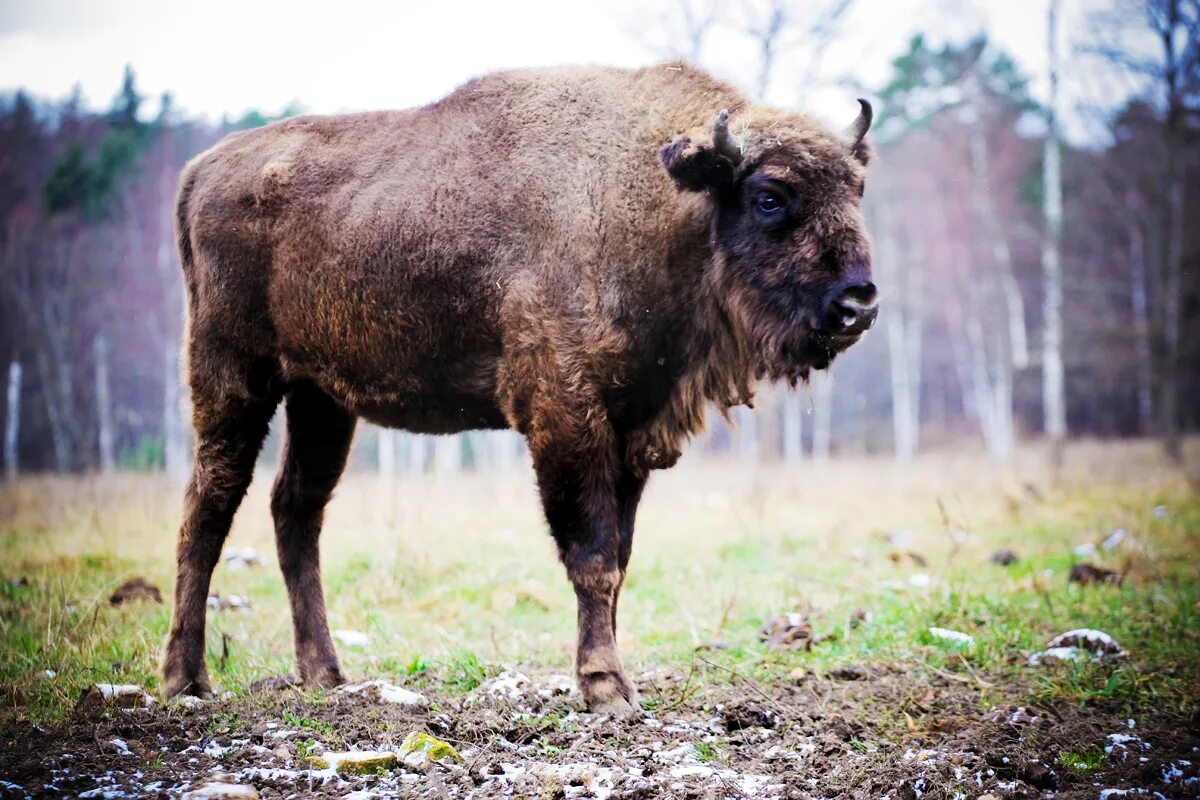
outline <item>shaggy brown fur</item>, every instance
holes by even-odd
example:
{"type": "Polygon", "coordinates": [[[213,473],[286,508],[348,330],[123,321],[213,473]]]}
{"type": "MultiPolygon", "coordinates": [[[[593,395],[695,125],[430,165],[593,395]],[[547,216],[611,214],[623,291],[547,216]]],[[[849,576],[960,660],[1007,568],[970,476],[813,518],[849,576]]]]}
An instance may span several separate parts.
{"type": "Polygon", "coordinates": [[[343,680],[326,624],[316,546],[324,507],[340,475],[357,419],[433,434],[510,426],[527,436],[549,524],[579,601],[578,679],[591,708],[628,708],[637,698],[615,651],[616,606],[631,551],[634,517],[648,469],[672,466],[686,437],[702,427],[704,406],[748,402],[756,378],[798,380],[853,342],[875,317],[868,248],[859,207],[866,161],[866,115],[847,139],[804,117],[752,105],[730,87],[687,65],[667,64],[640,70],[569,68],[496,73],[470,82],[440,102],[416,110],[294,119],[229,137],[185,168],[178,205],[178,232],[189,302],[189,357],[198,447],[179,542],[175,608],[164,666],[168,694],[212,692],[203,661],[205,600],[212,571],[276,405],[286,398],[287,444],[272,496],[278,547],[292,608],[300,679],[323,686],[343,680]]]}

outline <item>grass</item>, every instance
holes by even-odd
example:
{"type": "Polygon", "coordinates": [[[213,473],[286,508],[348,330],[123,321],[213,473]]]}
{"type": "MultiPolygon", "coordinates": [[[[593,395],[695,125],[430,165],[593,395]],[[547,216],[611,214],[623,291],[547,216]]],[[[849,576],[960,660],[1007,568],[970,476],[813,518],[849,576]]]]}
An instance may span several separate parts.
{"type": "Polygon", "coordinates": [[[1086,774],[1102,770],[1106,762],[1106,755],[1103,750],[1091,750],[1083,753],[1064,751],[1059,754],[1058,762],[1061,766],[1079,773],[1086,774]]]}
{"type": "MultiPolygon", "coordinates": [[[[1033,700],[1121,704],[1131,715],[1149,707],[1184,709],[1200,701],[1200,565],[1195,556],[1200,528],[1200,502],[1182,474],[1162,464],[1152,443],[1072,445],[1064,472],[1051,479],[1041,450],[1027,449],[1007,468],[966,453],[926,457],[909,466],[867,458],[750,469],[733,464],[689,463],[653,477],[640,511],[632,566],[621,600],[620,639],[631,674],[662,667],[692,671],[703,657],[697,681],[785,681],[798,669],[821,675],[848,665],[901,664],[976,685],[985,697],[1018,687],[1033,700]],[[1080,626],[1104,629],[1130,652],[1114,666],[1031,667],[1027,658],[1058,633],[1080,626]],[[1102,541],[1116,527],[1131,534],[1122,546],[1087,558],[1126,574],[1122,585],[1080,587],[1066,582],[1077,544],[1102,541]],[[765,620],[791,609],[808,613],[819,641],[808,651],[774,653],[758,637],[765,620]],[[972,635],[969,647],[929,636],[930,625],[972,635]],[[988,563],[989,554],[1002,547],[1014,549],[1021,560],[1007,568],[988,563]]],[[[527,468],[511,474],[409,477],[390,487],[365,474],[347,476],[327,513],[322,560],[332,628],[367,632],[370,648],[339,647],[348,675],[386,678],[449,693],[466,693],[508,665],[570,673],[575,635],[574,598],[544,528],[527,468]]],[[[94,682],[138,683],[156,692],[160,649],[167,630],[181,489],[158,476],[121,475],[105,478],[28,478],[0,491],[0,714],[49,721],[66,715],[85,686],[94,682]],[[116,586],[136,574],[161,587],[169,603],[110,606],[106,600],[116,586]]],[[[209,612],[208,667],[220,689],[243,695],[254,680],[292,669],[290,620],[282,579],[273,564],[239,571],[221,563],[214,574],[214,591],[249,596],[252,612],[209,612]]],[[[254,547],[271,563],[273,546],[264,470],[239,513],[229,543],[254,547]]]]}

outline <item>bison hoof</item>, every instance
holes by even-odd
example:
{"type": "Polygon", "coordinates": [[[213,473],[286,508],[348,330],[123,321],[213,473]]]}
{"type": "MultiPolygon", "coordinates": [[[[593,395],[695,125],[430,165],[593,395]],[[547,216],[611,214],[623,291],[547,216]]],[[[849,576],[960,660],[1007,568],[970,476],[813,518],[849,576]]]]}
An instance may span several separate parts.
{"type": "Polygon", "coordinates": [[[166,675],[164,695],[168,700],[180,697],[190,696],[205,700],[214,700],[216,696],[207,677],[203,676],[189,678],[166,675]]]}
{"type": "Polygon", "coordinates": [[[339,666],[335,665],[324,665],[301,670],[301,683],[306,687],[328,689],[347,683],[347,681],[339,666]]]}
{"type": "Polygon", "coordinates": [[[635,713],[639,708],[637,690],[621,672],[601,672],[582,675],[579,679],[580,689],[589,712],[619,716],[625,716],[635,713]]]}

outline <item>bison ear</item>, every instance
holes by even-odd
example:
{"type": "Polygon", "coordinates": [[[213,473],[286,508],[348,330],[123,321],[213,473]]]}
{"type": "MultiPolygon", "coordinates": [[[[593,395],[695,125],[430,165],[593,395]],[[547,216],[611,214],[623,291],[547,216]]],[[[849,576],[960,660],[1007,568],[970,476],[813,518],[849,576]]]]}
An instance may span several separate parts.
{"type": "Polygon", "coordinates": [[[728,111],[721,110],[713,124],[711,144],[696,144],[688,134],[681,136],[659,149],[658,155],[660,162],[679,188],[691,191],[701,191],[712,188],[721,189],[732,185],[736,167],[741,157],[740,151],[728,133],[728,111]]]}

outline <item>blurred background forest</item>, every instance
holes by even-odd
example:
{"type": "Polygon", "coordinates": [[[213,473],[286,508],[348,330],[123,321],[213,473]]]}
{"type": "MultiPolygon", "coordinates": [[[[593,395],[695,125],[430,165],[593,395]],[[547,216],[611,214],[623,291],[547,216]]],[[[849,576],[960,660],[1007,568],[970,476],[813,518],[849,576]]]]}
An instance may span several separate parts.
{"type": "MultiPolygon", "coordinates": [[[[830,64],[830,49],[856,40],[852,20],[871,0],[661,0],[622,21],[645,63],[674,56],[696,61],[755,96],[803,111],[818,89],[844,94],[847,123],[860,93],[878,109],[872,139],[877,150],[865,197],[883,306],[876,330],[809,385],[794,391],[764,387],[753,411],[737,409],[733,428],[718,421],[692,451],[760,463],[878,452],[909,460],[921,451],[972,448],[1006,460],[1020,440],[1158,435],[1168,456],[1178,458],[1182,437],[1200,426],[1200,102],[1200,4],[1192,0],[1046,0],[1028,5],[1027,33],[1044,51],[1045,74],[1032,74],[981,29],[962,35],[905,32],[890,43],[891,73],[879,82],[830,64]],[[1064,99],[1057,90],[1063,75],[1087,79],[1093,91],[1064,99]]],[[[7,472],[137,469],[185,473],[189,457],[189,406],[180,358],[184,299],[172,225],[172,202],[183,163],[224,135],[303,111],[304,85],[294,87],[300,104],[277,113],[250,112],[216,119],[180,111],[170,94],[144,95],[135,63],[112,79],[114,99],[107,108],[89,107],[78,92],[64,98],[40,97],[11,86],[0,97],[0,355],[3,381],[4,461],[7,472]]],[[[522,458],[515,434],[481,433],[433,439],[361,427],[353,458],[356,466],[389,472],[495,469],[522,458]]]]}

